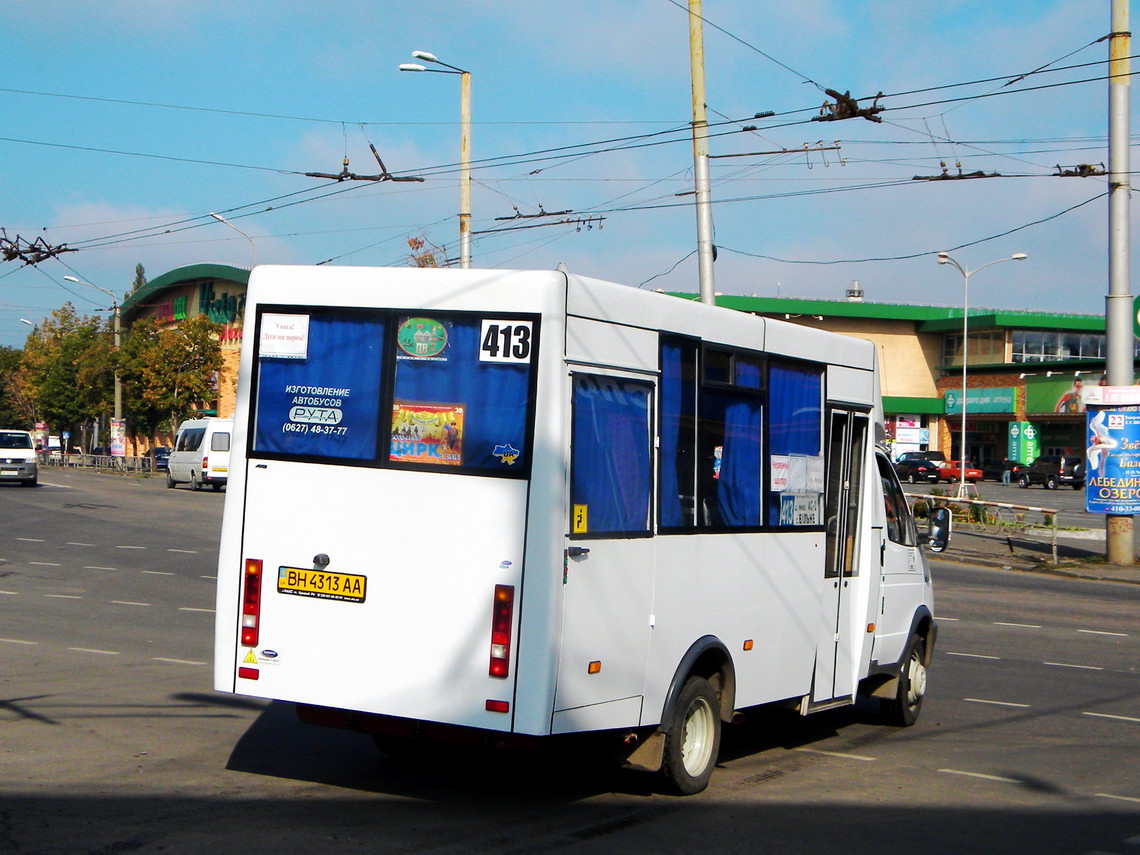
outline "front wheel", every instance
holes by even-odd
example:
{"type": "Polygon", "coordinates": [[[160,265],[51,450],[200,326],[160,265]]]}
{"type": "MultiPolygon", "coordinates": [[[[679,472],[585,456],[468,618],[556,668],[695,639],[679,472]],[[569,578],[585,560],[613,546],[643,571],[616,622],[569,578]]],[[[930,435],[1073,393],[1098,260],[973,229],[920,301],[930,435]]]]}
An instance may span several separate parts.
{"type": "Polygon", "coordinates": [[[1027,475],[1023,475],[1018,478],[1017,484],[1019,488],[1023,488],[1024,489],[1030,487],[1030,481],[1027,475]]]}
{"type": "Polygon", "coordinates": [[[1054,476],[1050,475],[1045,479],[1044,487],[1049,490],[1055,490],[1057,487],[1057,480],[1054,476]]]}
{"type": "Polygon", "coordinates": [[[907,476],[907,480],[909,484],[916,484],[916,478],[913,472],[909,472],[907,476]]]}
{"type": "Polygon", "coordinates": [[[670,721],[665,745],[662,771],[679,793],[686,795],[700,792],[706,788],[718,758],[721,733],[721,721],[719,713],[719,698],[711,683],[703,677],[694,676],[685,681],[670,721]]]}
{"type": "Polygon", "coordinates": [[[886,721],[896,726],[905,727],[912,726],[918,719],[927,685],[927,671],[925,663],[925,641],[916,634],[911,640],[901,666],[896,694],[893,698],[883,701],[883,713],[886,721]]]}

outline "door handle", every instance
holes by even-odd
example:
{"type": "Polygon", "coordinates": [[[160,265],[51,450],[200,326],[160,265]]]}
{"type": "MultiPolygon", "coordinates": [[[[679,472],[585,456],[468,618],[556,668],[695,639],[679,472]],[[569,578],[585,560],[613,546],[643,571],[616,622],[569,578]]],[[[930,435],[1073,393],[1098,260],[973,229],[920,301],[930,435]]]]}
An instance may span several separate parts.
{"type": "Polygon", "coordinates": [[[590,549],[586,547],[574,546],[567,547],[567,555],[570,557],[580,557],[589,554],[590,549]]]}

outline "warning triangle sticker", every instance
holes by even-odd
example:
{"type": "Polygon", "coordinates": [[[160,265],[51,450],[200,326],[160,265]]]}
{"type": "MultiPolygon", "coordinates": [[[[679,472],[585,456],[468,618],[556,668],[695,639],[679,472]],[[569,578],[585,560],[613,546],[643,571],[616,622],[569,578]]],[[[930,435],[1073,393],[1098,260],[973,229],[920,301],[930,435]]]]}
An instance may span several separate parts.
{"type": "Polygon", "coordinates": [[[242,661],[248,664],[257,664],[257,660],[255,656],[254,652],[251,648],[247,654],[242,661]]]}

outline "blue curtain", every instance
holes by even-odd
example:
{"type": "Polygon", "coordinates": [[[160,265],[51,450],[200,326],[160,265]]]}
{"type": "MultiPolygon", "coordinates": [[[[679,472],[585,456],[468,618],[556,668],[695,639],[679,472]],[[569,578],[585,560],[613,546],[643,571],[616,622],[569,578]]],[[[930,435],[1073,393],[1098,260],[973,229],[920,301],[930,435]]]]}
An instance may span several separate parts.
{"type": "Polygon", "coordinates": [[[696,409],[695,364],[695,347],[691,345],[666,344],[661,348],[659,514],[661,527],[679,527],[694,524],[691,510],[695,492],[694,479],[695,436],[693,430],[696,409]],[[688,430],[682,433],[685,424],[688,430]]]}
{"type": "MultiPolygon", "coordinates": [[[[413,358],[397,360],[394,394],[395,401],[459,405],[465,407],[462,434],[462,465],[501,472],[523,470],[526,457],[530,364],[511,364],[480,361],[480,320],[444,321],[449,341],[439,361],[413,358]]],[[[391,418],[385,427],[390,432],[391,418]]]]}
{"type": "Polygon", "coordinates": [[[571,504],[587,506],[588,534],[646,532],[649,528],[650,493],[652,480],[649,423],[649,399],[651,387],[645,384],[591,377],[579,377],[575,379],[573,408],[571,490],[571,504]]]}
{"type": "MultiPolygon", "coordinates": [[[[770,455],[798,454],[812,456],[820,455],[822,448],[822,376],[820,368],[771,363],[769,373],[769,431],[770,455]]],[[[773,493],[769,500],[769,524],[777,525],[779,521],[779,493],[773,493]]]]}
{"type": "Polygon", "coordinates": [[[374,459],[377,447],[384,326],[379,320],[359,320],[343,316],[313,314],[309,319],[307,355],[304,359],[266,358],[260,360],[256,406],[254,451],[326,458],[374,459]]]}
{"type": "Polygon", "coordinates": [[[721,461],[716,486],[719,523],[729,527],[759,526],[761,522],[761,475],[762,471],[761,446],[762,410],[759,400],[727,392],[705,391],[703,407],[707,403],[706,418],[723,421],[724,429],[721,461]]]}

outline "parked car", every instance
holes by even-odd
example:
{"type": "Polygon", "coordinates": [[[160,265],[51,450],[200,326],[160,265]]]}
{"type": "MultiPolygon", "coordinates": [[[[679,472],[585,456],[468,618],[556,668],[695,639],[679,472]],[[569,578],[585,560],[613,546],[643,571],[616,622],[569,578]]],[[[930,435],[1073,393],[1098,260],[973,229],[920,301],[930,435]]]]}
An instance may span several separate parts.
{"type": "Polygon", "coordinates": [[[1055,489],[1060,485],[1068,485],[1075,489],[1083,488],[1085,480],[1084,463],[1083,458],[1075,456],[1043,455],[1036,458],[1031,465],[1021,471],[1018,478],[1018,487],[1026,488],[1033,484],[1039,484],[1048,489],[1055,489]]]}
{"type": "Polygon", "coordinates": [[[10,481],[29,487],[35,487],[38,482],[38,466],[35,446],[30,432],[21,430],[0,430],[0,481],[10,481]]]}
{"type": "Polygon", "coordinates": [[[933,462],[937,464],[945,463],[946,459],[944,452],[935,450],[927,451],[910,451],[902,453],[897,460],[898,463],[914,460],[924,460],[933,462]]]}
{"type": "MultiPolygon", "coordinates": [[[[945,463],[939,470],[940,479],[949,483],[960,482],[962,477],[962,470],[959,461],[953,460],[945,463]]],[[[973,466],[967,461],[965,468],[965,478],[967,482],[976,483],[982,479],[983,475],[982,470],[973,466]]]]}
{"type": "Polygon", "coordinates": [[[1022,470],[1029,465],[1018,461],[1006,460],[997,460],[983,465],[982,469],[983,475],[983,479],[988,479],[1001,481],[1003,473],[1007,469],[1010,473],[1011,482],[1017,482],[1019,476],[1022,470]]]}
{"type": "Polygon", "coordinates": [[[900,461],[894,465],[896,473],[900,479],[912,484],[920,481],[937,482],[940,476],[940,464],[930,460],[917,458],[909,458],[900,461]]]}
{"type": "Polygon", "coordinates": [[[149,449],[145,452],[144,456],[148,461],[150,471],[167,471],[170,452],[169,448],[160,446],[149,449]]]}

